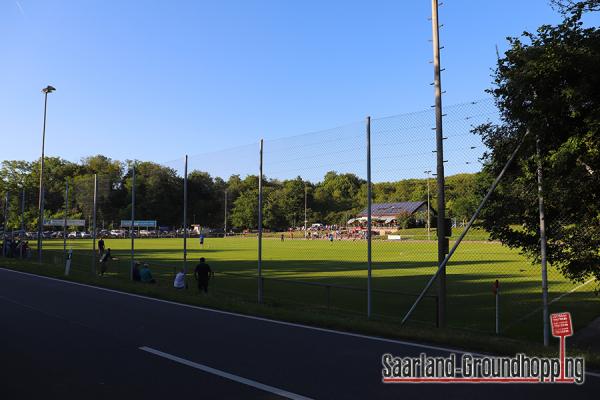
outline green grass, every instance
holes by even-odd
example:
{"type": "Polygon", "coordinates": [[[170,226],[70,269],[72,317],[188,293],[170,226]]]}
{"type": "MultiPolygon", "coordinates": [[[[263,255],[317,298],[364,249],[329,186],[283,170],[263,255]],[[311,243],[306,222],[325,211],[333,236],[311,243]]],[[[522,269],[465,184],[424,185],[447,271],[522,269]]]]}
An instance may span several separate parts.
{"type": "MultiPolygon", "coordinates": [[[[448,299],[448,325],[453,328],[485,333],[493,333],[495,301],[491,288],[495,279],[499,279],[501,287],[500,309],[502,334],[514,338],[538,341],[541,336],[541,312],[537,311],[541,305],[540,270],[519,254],[496,243],[468,240],[460,246],[448,267],[447,285],[448,299]],[[533,314],[521,322],[517,321],[529,313],[533,314]]],[[[288,240],[269,239],[263,241],[263,267],[265,301],[274,306],[293,308],[309,307],[331,315],[348,315],[360,318],[366,315],[366,241],[288,240]]],[[[372,308],[375,319],[397,324],[435,271],[436,249],[435,241],[373,241],[372,308]]],[[[210,288],[221,294],[252,302],[257,298],[257,239],[249,238],[208,238],[201,249],[197,239],[188,239],[188,267],[191,272],[198,257],[205,257],[217,274],[210,288]]],[[[169,290],[175,270],[183,265],[182,239],[136,239],[136,259],[149,263],[160,287],[169,290]]],[[[551,311],[570,311],[573,315],[576,329],[583,327],[600,313],[598,298],[592,293],[596,282],[591,282],[551,305],[551,311]]],[[[106,244],[120,260],[111,262],[108,276],[127,280],[130,256],[130,241],[126,239],[105,239],[106,244]]],[[[74,240],[67,243],[74,251],[74,269],[81,272],[92,271],[91,240],[74,240]]],[[[418,326],[433,326],[435,321],[435,298],[428,296],[417,309],[411,324],[418,326]]],[[[550,299],[555,298],[577,287],[563,278],[558,272],[551,269],[549,273],[550,299]]],[[[50,262],[62,263],[62,241],[46,241],[45,246],[50,262]]],[[[435,296],[435,285],[428,295],[435,296]]]]}

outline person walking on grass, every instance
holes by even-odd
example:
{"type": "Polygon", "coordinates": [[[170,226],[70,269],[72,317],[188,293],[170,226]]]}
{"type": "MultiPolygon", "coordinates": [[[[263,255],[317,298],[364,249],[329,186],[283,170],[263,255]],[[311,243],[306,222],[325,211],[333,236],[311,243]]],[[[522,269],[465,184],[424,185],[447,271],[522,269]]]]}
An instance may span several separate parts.
{"type": "Polygon", "coordinates": [[[100,276],[104,276],[104,274],[107,270],[109,261],[112,260],[116,260],[116,258],[111,255],[111,250],[109,247],[104,254],[102,256],[99,261],[100,265],[100,276]]]}
{"type": "Polygon", "coordinates": [[[209,278],[214,277],[214,273],[210,267],[205,261],[203,256],[200,260],[199,264],[197,264],[195,270],[194,275],[198,285],[199,292],[207,293],[209,278]]]}

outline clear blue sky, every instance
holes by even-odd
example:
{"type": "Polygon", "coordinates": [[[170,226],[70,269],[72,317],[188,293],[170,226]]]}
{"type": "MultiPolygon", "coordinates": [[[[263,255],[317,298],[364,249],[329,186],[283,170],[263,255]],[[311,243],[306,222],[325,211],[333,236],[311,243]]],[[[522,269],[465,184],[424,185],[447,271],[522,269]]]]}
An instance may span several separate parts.
{"type": "MultiPolygon", "coordinates": [[[[75,161],[84,156],[101,153],[117,159],[172,160],[187,154],[199,154],[228,147],[324,129],[362,120],[366,115],[383,116],[427,109],[432,103],[431,37],[430,0],[395,1],[334,1],[234,0],[210,1],[158,0],[148,1],[118,0],[2,0],[0,7],[0,83],[0,130],[1,134],[0,159],[36,159],[40,152],[43,97],[40,90],[49,83],[57,88],[49,100],[46,153],[75,161]]],[[[486,97],[484,90],[490,86],[490,71],[495,59],[495,45],[506,48],[505,37],[560,20],[545,0],[503,0],[469,1],[448,0],[441,11],[444,74],[445,104],[449,105],[486,97]]]]}

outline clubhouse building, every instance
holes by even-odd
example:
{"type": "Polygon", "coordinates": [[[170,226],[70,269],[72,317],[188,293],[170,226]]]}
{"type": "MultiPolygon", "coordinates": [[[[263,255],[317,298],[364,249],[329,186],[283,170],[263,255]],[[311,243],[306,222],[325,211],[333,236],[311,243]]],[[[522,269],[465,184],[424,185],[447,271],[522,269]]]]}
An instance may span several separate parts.
{"type": "MultiPolygon", "coordinates": [[[[372,204],[372,231],[378,231],[382,234],[395,231],[401,228],[416,227],[423,227],[427,225],[427,201],[420,201],[416,202],[378,203],[372,204]]],[[[357,227],[366,227],[367,223],[367,207],[346,223],[350,226],[357,227]]],[[[430,205],[429,210],[430,219],[434,218],[436,213],[430,205]]]]}

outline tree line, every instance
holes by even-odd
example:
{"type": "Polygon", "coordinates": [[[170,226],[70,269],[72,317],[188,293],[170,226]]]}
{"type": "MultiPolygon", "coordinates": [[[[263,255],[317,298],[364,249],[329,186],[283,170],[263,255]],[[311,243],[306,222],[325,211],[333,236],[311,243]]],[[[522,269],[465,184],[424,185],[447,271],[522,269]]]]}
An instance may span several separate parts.
{"type": "MultiPolygon", "coordinates": [[[[56,157],[46,157],[45,162],[45,218],[63,218],[65,210],[65,185],[69,183],[68,217],[90,220],[93,212],[94,173],[97,175],[97,225],[109,228],[118,227],[121,219],[130,219],[131,211],[132,161],[122,162],[97,154],[75,163],[56,157]]],[[[264,228],[274,230],[283,230],[304,224],[306,199],[308,223],[343,224],[367,206],[367,182],[354,174],[329,171],[319,183],[298,178],[282,180],[263,177],[264,228]]],[[[238,230],[257,228],[258,210],[258,175],[233,175],[227,178],[213,177],[206,172],[192,171],[188,176],[188,222],[219,229],[224,226],[226,196],[227,204],[228,227],[238,230]]],[[[157,220],[160,226],[181,227],[183,222],[183,177],[173,169],[150,161],[136,161],[136,219],[157,220]]],[[[0,190],[4,204],[5,194],[9,193],[8,224],[11,229],[19,229],[21,225],[22,194],[25,193],[23,220],[27,230],[36,230],[38,219],[39,160],[31,162],[25,161],[3,161],[0,168],[0,190]]],[[[446,197],[450,216],[460,219],[469,219],[480,198],[477,189],[478,174],[459,174],[446,178],[446,197]]],[[[373,199],[374,203],[427,200],[427,179],[407,179],[394,182],[373,183],[373,199]]],[[[436,208],[436,179],[429,179],[432,208],[436,208]]]]}

